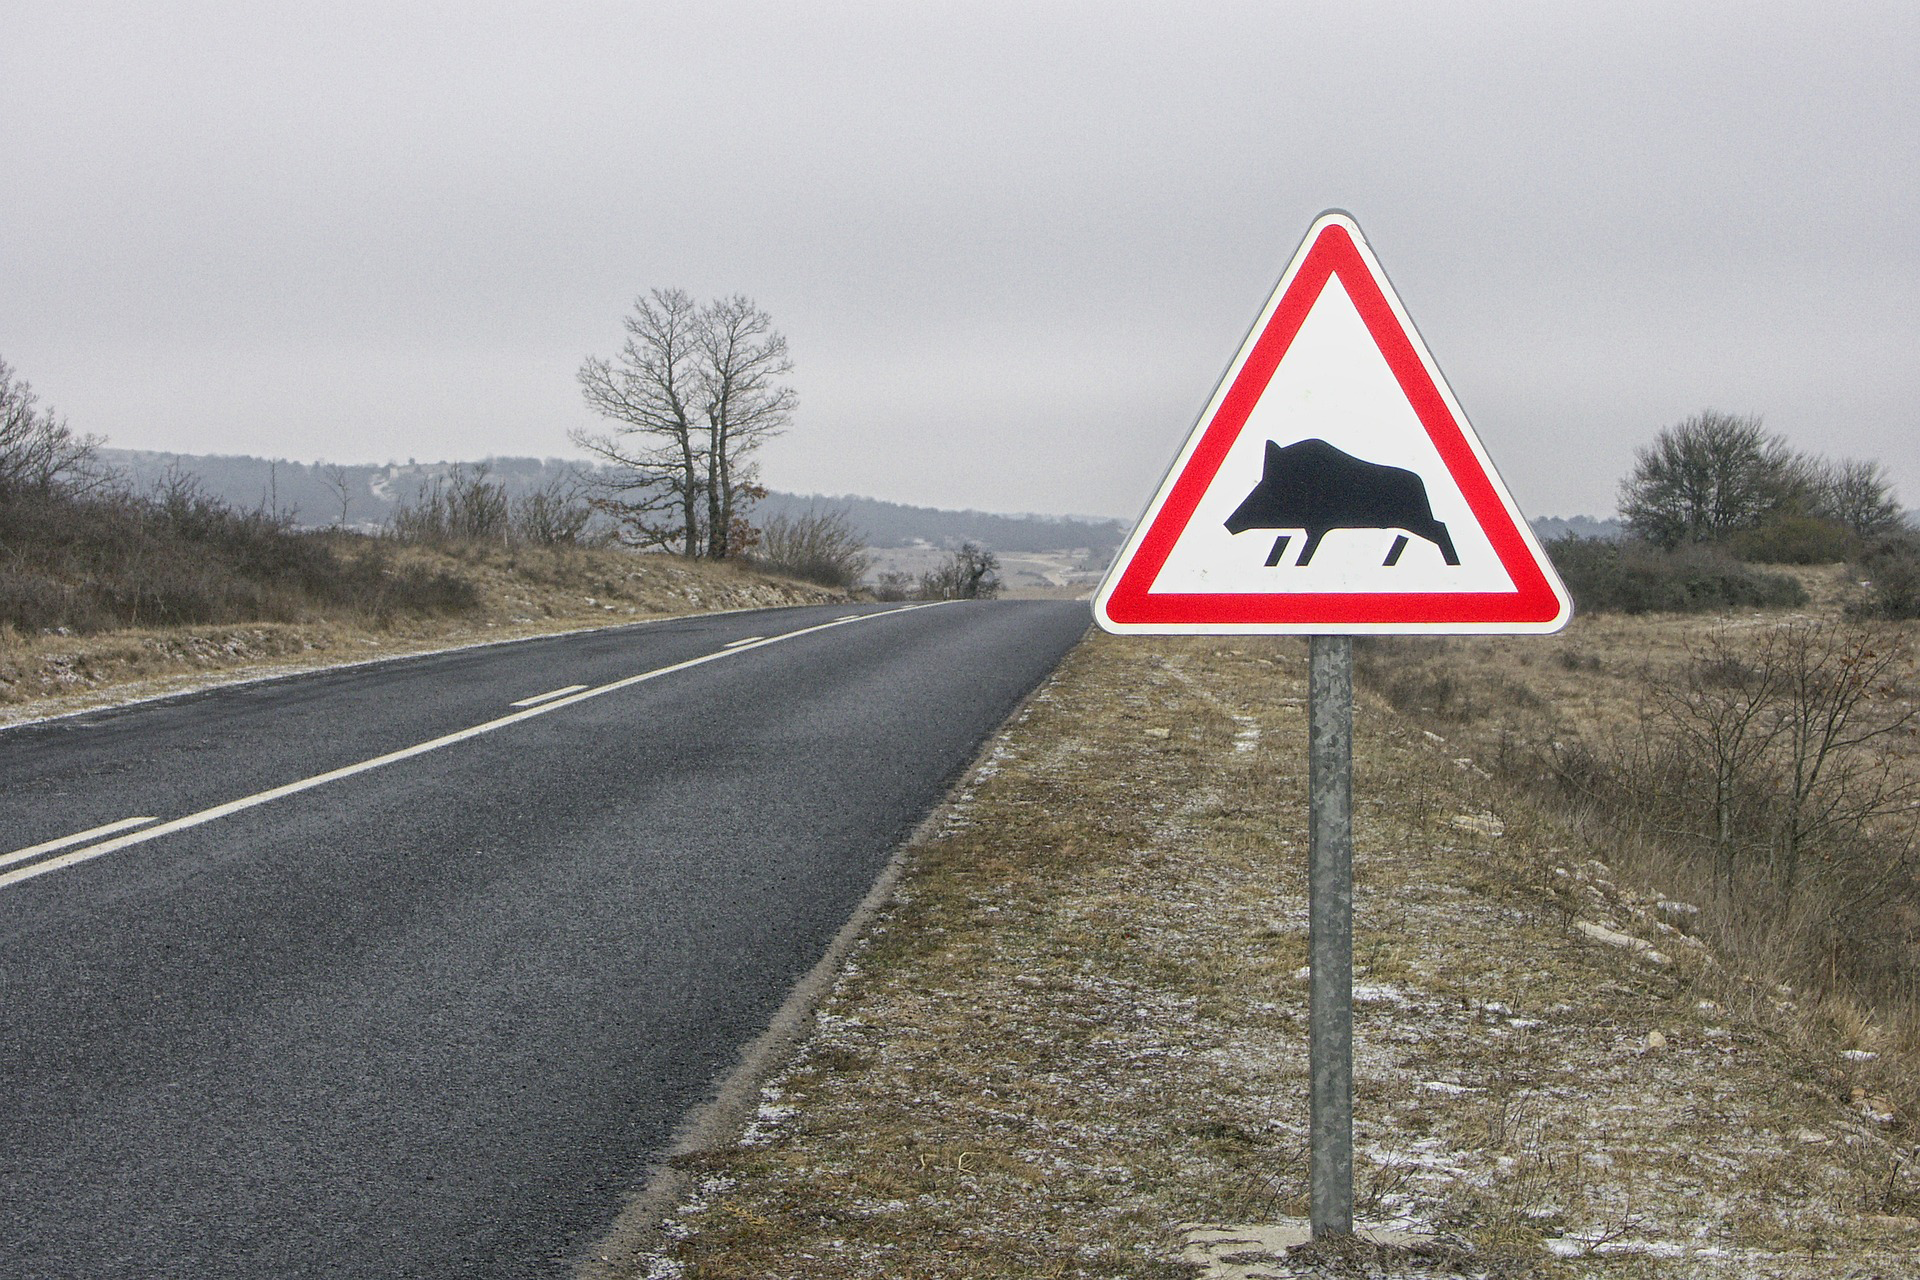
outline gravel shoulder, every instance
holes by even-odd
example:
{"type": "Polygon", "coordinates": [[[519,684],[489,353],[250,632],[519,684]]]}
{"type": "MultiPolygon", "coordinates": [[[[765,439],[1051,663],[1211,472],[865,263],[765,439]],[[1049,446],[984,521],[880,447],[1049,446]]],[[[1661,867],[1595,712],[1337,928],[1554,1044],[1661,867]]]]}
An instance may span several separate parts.
{"type": "Polygon", "coordinates": [[[1778,1028],[1792,994],[1742,980],[1688,934],[1688,906],[1624,883],[1554,815],[1502,790],[1461,750],[1364,695],[1356,714],[1356,1183],[1364,1240],[1340,1254],[1291,1249],[1306,1213],[1305,645],[1295,641],[1123,640],[1096,634],[1071,654],[906,856],[897,887],[853,949],[793,1058],[763,1088],[753,1120],[736,1138],[678,1158],[694,1188],[639,1255],[609,1262],[633,1277],[1906,1276],[1920,1243],[1920,1171],[1908,1125],[1853,1096],[1844,1058],[1811,1056],[1778,1028]]]}

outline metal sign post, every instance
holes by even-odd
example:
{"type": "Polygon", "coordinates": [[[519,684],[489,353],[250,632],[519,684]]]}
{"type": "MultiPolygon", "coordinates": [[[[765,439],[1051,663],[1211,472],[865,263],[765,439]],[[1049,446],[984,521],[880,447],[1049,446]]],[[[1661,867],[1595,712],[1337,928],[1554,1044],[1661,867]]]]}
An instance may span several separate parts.
{"type": "Polygon", "coordinates": [[[1310,1217],[1313,1239],[1350,1234],[1353,1228],[1352,1084],[1352,841],[1351,837],[1352,639],[1343,635],[1317,635],[1310,637],[1309,726],[1310,1122],[1310,1217]]]}

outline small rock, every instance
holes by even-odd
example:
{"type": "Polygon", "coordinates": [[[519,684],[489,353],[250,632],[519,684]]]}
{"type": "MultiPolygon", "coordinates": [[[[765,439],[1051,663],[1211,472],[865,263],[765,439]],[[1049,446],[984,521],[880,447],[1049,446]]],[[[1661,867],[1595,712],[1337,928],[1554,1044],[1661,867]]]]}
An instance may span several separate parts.
{"type": "Polygon", "coordinates": [[[1169,738],[1171,733],[1170,728],[1160,727],[1155,728],[1149,728],[1144,731],[1146,737],[1163,740],[1169,738]]]}
{"type": "MultiPolygon", "coordinates": [[[[1856,1109],[1865,1117],[1879,1124],[1891,1124],[1897,1116],[1897,1111],[1889,1099],[1881,1095],[1866,1095],[1855,1098],[1856,1109]]],[[[1855,1094],[1863,1094],[1862,1090],[1856,1089],[1855,1094]]]]}
{"type": "Polygon", "coordinates": [[[1651,1050],[1660,1050],[1666,1048],[1667,1040],[1663,1033],[1658,1030],[1652,1030],[1647,1034],[1646,1041],[1647,1048],[1651,1050]]]}
{"type": "Polygon", "coordinates": [[[1588,921],[1579,921],[1574,924],[1577,930],[1598,942],[1632,951],[1646,962],[1663,966],[1672,962],[1669,957],[1655,949],[1645,940],[1588,921]]]}
{"type": "Polygon", "coordinates": [[[1490,813],[1480,813],[1476,814],[1462,813],[1453,816],[1450,821],[1452,826],[1490,837],[1497,837],[1504,833],[1504,823],[1497,815],[1490,813]]]}

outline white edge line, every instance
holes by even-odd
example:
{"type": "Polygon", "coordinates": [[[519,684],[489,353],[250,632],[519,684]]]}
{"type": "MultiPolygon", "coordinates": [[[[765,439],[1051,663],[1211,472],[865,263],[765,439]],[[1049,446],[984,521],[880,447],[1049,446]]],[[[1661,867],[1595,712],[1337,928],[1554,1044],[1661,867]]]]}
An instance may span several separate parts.
{"type": "Polygon", "coordinates": [[[8,853],[0,857],[0,866],[9,865],[129,829],[159,821],[154,815],[128,818],[33,846],[8,853]]]}
{"type": "Polygon", "coordinates": [[[510,703],[510,707],[521,708],[533,706],[545,701],[570,693],[588,688],[587,684],[573,684],[539,694],[510,703]]]}
{"type": "Polygon", "coordinates": [[[945,603],[927,602],[843,620],[838,619],[731,648],[725,648],[554,700],[402,749],[247,796],[151,827],[68,852],[1,875],[1,888],[276,800],[458,743],[602,695],[779,642],[846,625],[848,621],[879,618],[945,603]]]}

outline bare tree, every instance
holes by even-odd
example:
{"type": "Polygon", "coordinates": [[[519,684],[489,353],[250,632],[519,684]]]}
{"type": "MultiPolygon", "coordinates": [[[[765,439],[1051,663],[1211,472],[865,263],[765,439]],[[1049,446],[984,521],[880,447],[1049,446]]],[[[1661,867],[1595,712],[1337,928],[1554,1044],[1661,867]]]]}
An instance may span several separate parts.
{"type": "Polygon", "coordinates": [[[340,509],[337,526],[342,528],[346,527],[353,490],[351,475],[345,468],[337,464],[322,465],[321,472],[324,483],[333,493],[340,505],[340,509]]]}
{"type": "Polygon", "coordinates": [[[1806,460],[1793,453],[1780,437],[1765,432],[1759,416],[1741,416],[1708,410],[1662,430],[1653,444],[1637,450],[1635,469],[1621,484],[1620,511],[1633,533],[1664,548],[1715,540],[1739,530],[1755,527],[1776,512],[1808,503],[1813,480],[1806,460]]]}
{"type": "Polygon", "coordinates": [[[38,409],[38,398],[27,381],[16,378],[15,371],[0,357],[0,491],[12,488],[50,489],[60,482],[85,478],[101,441],[97,436],[75,435],[64,420],[50,408],[38,409]]]}
{"type": "Polygon", "coordinates": [[[763,491],[755,484],[751,453],[788,424],[796,395],[780,381],[792,370],[785,339],[772,326],[770,316],[741,295],[699,307],[684,290],[654,290],[623,322],[629,338],[614,361],[589,356],[578,375],[589,407],[616,424],[609,432],[574,432],[573,441],[614,467],[600,476],[596,504],[619,519],[628,541],[638,546],[678,546],[685,555],[719,559],[743,553],[752,541],[744,511],[763,491]]]}
{"type": "Polygon", "coordinates": [[[671,288],[635,300],[633,313],[622,320],[628,337],[614,360],[588,356],[577,376],[590,409],[617,424],[606,432],[574,431],[574,442],[613,466],[597,478],[596,506],[618,519],[625,541],[645,548],[680,543],[684,555],[695,557],[701,552],[702,444],[698,432],[702,383],[699,370],[703,315],[686,291],[671,288]]]}
{"type": "Polygon", "coordinates": [[[792,369],[784,336],[773,329],[770,316],[742,295],[714,302],[701,313],[701,379],[707,425],[707,478],[708,556],[721,560],[744,548],[735,544],[744,541],[736,527],[736,508],[744,515],[745,500],[757,495],[749,454],[787,425],[796,402],[796,394],[780,382],[792,369]]]}
{"type": "Polygon", "coordinates": [[[1868,460],[1843,459],[1836,462],[1818,464],[1814,505],[1818,514],[1844,525],[1859,537],[1865,539],[1895,532],[1902,526],[1902,515],[1890,482],[1879,463],[1868,460]]]}

